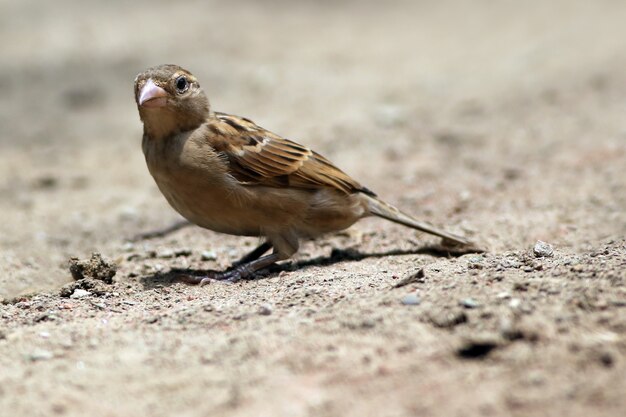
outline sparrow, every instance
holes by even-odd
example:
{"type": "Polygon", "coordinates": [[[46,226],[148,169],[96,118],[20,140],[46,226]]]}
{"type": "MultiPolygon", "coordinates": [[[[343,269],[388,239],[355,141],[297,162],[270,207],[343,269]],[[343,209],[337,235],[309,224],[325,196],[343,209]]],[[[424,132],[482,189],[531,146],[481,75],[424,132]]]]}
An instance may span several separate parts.
{"type": "Polygon", "coordinates": [[[205,284],[213,280],[235,281],[251,277],[259,270],[291,257],[298,249],[300,239],[311,239],[327,233],[343,230],[365,217],[376,216],[440,237],[452,244],[469,245],[469,240],[415,219],[378,198],[376,194],[349,176],[324,157],[307,147],[262,128],[249,119],[215,111],[211,107],[208,99],[194,74],[176,65],[161,65],[144,70],[134,80],[134,94],[143,128],[142,148],[149,171],[168,203],[186,219],[203,228],[232,235],[264,237],[264,242],[229,269],[209,276],[188,278],[194,283],[205,284]]]}

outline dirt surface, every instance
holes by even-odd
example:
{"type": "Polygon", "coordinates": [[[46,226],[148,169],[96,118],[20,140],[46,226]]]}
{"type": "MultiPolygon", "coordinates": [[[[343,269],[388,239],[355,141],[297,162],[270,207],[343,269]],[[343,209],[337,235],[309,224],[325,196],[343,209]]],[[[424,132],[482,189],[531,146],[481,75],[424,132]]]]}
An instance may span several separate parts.
{"type": "Polygon", "coordinates": [[[0,415],[5,416],[435,416],[502,415],[537,416],[624,416],[626,409],[626,3],[617,1],[475,2],[290,2],[40,1],[0,2],[0,214],[0,415]],[[178,270],[222,269],[257,244],[257,239],[224,236],[189,226],[163,237],[129,243],[129,237],[179,221],[148,175],[140,148],[141,128],[132,96],[132,80],[140,70],[159,63],[177,63],[196,73],[216,109],[249,117],[265,127],[315,148],[386,200],[423,219],[477,239],[489,248],[487,253],[448,257],[429,250],[438,241],[381,220],[365,220],[343,233],[304,244],[295,260],[252,281],[196,287],[178,282],[178,270]],[[91,274],[74,283],[68,262],[73,256],[87,262],[91,274]],[[117,270],[111,284],[98,280],[98,263],[117,270]],[[104,260],[89,261],[93,252],[101,253],[104,260]],[[536,249],[538,239],[552,246],[536,249]]]}

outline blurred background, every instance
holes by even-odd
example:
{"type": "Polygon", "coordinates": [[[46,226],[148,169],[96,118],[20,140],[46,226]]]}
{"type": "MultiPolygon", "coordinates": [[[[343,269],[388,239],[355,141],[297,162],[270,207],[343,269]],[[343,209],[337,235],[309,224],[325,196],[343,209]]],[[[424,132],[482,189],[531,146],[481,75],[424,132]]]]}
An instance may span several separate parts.
{"type": "MultiPolygon", "coordinates": [[[[208,93],[214,109],[249,117],[268,129],[311,146],[386,199],[438,224],[455,223],[462,231],[483,236],[495,251],[518,248],[540,237],[575,248],[625,231],[626,55],[626,3],[619,1],[351,1],[76,1],[0,0],[0,298],[55,287],[70,279],[66,269],[67,258],[98,250],[113,258],[122,252],[126,237],[172,223],[179,218],[160,195],[146,169],[140,147],[141,129],[131,89],[135,75],[149,66],[171,62],[192,70],[208,93]]],[[[217,242],[215,234],[203,234],[207,246],[217,242]]]]}

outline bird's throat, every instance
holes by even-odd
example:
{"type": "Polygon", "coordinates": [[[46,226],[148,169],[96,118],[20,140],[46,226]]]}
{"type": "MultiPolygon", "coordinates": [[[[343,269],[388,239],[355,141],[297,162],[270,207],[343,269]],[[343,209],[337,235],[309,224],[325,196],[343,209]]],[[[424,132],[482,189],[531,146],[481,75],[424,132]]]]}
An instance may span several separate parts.
{"type": "Polygon", "coordinates": [[[140,117],[144,125],[144,132],[150,139],[159,140],[175,135],[181,132],[193,130],[200,126],[206,119],[199,114],[177,112],[168,108],[145,108],[139,107],[140,117]]]}
{"type": "Polygon", "coordinates": [[[173,112],[160,109],[143,109],[139,112],[144,125],[144,134],[151,138],[151,139],[158,140],[168,137],[177,133],[180,131],[179,123],[173,112]]]}

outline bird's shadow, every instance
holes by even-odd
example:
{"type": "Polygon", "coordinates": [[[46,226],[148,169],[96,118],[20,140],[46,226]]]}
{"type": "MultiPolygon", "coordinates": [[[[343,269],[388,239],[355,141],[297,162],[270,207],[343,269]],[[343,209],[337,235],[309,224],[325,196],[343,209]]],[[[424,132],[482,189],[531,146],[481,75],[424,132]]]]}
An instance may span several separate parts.
{"type": "MultiPolygon", "coordinates": [[[[379,252],[363,252],[353,249],[332,249],[330,256],[321,256],[311,259],[275,264],[256,273],[252,280],[264,279],[286,271],[293,271],[313,266],[327,266],[346,261],[358,261],[368,258],[378,258],[390,256],[409,255],[428,255],[443,258],[459,257],[466,254],[485,252],[481,249],[464,247],[450,247],[439,245],[431,245],[413,249],[405,250],[397,249],[379,252]]],[[[190,281],[198,277],[202,277],[223,271],[195,269],[174,268],[166,272],[159,272],[139,278],[146,291],[156,287],[169,286],[179,282],[190,281]]]]}

